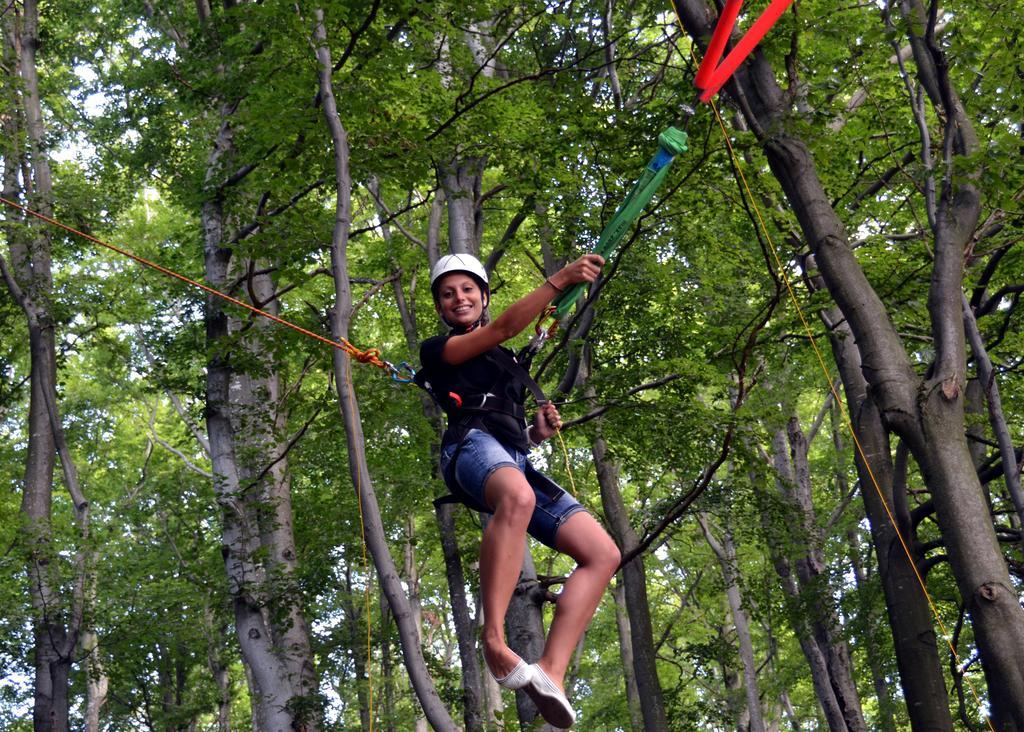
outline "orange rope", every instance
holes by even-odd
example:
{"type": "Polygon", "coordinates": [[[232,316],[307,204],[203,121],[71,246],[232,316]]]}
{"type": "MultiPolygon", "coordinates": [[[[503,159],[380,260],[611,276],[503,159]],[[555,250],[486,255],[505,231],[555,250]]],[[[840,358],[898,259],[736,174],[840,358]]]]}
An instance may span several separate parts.
{"type": "MultiPolygon", "coordinates": [[[[797,297],[759,207],[753,195],[731,143],[723,120],[713,100],[708,100],[714,112],[733,163],[740,177],[745,193],[756,215],[760,227],[769,245],[778,271],[782,276],[790,298],[795,307],[837,405],[849,430],[858,453],[889,519],[942,634],[958,666],[963,667],[962,662],[953,644],[951,635],[943,622],[939,612],[895,519],[883,492],[875,476],[847,412],[831,377],[823,356],[797,297]]],[[[984,709],[984,705],[968,676],[964,672],[962,675],[979,707],[984,709]]],[[[687,35],[677,10],[673,4],[676,18],[682,32],[687,35]]],[[[986,721],[990,730],[995,731],[990,717],[986,716],[986,721]]],[[[692,44],[690,50],[691,57],[696,61],[692,44]]]]}
{"type": "MultiPolygon", "coordinates": [[[[398,381],[398,370],[391,364],[381,359],[379,349],[361,350],[344,338],[337,342],[290,322],[222,292],[117,246],[110,244],[43,214],[0,196],[0,202],[131,259],[166,275],[198,288],[208,293],[335,348],[341,349],[361,363],[369,363],[392,373],[398,381]]],[[[361,480],[361,474],[357,466],[356,483],[362,544],[362,557],[366,579],[364,595],[365,612],[367,620],[367,670],[368,701],[371,732],[373,728],[373,714],[372,631],[370,608],[370,589],[361,480]]],[[[351,389],[351,371],[345,372],[351,389]]]]}
{"type": "Polygon", "coordinates": [[[110,244],[27,207],[0,196],[0,202],[9,206],[131,259],[138,263],[204,291],[219,298],[335,348],[343,350],[357,361],[374,365],[383,370],[397,371],[392,365],[380,358],[380,350],[375,348],[361,350],[344,338],[336,341],[306,329],[220,291],[183,275],[117,246],[110,244]]]}

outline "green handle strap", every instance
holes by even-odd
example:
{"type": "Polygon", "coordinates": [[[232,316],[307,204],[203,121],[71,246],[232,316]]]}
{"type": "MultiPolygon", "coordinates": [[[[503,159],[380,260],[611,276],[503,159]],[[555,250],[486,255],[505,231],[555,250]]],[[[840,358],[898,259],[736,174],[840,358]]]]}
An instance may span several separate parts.
{"type": "MultiPolygon", "coordinates": [[[[659,146],[658,150],[602,232],[593,252],[607,259],[612,256],[624,235],[628,231],[650,201],[666,176],[676,155],[687,151],[687,134],[671,126],[658,137],[659,146]]],[[[583,293],[586,283],[577,283],[560,295],[552,302],[555,309],[555,318],[559,320],[563,318],[583,293]]]]}

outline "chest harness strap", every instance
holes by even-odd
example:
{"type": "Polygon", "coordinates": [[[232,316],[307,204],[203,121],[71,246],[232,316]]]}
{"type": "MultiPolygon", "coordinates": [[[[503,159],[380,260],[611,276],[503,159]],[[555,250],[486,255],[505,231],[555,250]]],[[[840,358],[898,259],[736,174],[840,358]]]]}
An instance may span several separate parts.
{"type": "MultiPolygon", "coordinates": [[[[502,376],[508,377],[523,390],[530,392],[539,407],[549,401],[541,388],[524,367],[508,352],[500,348],[495,348],[485,354],[485,358],[501,372],[488,392],[463,395],[453,392],[443,395],[436,392],[423,368],[417,372],[414,379],[415,383],[425,390],[447,414],[449,423],[447,436],[459,442],[442,476],[451,493],[434,500],[435,507],[450,503],[462,503],[477,511],[490,512],[489,508],[483,506],[461,489],[455,475],[455,466],[462,449],[464,437],[470,430],[481,427],[484,413],[491,411],[503,413],[525,424],[525,410],[522,403],[499,397],[492,393],[502,376]]],[[[560,489],[552,484],[554,490],[549,497],[556,498],[560,489]]]]}

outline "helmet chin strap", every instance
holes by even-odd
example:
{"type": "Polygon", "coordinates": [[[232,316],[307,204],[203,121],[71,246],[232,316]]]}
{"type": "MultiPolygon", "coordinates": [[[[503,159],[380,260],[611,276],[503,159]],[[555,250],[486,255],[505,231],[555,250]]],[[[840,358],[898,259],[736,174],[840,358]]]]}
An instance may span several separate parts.
{"type": "Polygon", "coordinates": [[[454,326],[450,323],[442,316],[442,319],[447,326],[451,329],[453,333],[460,334],[465,334],[471,332],[477,328],[480,327],[482,318],[476,321],[467,327],[463,328],[462,327],[454,326]]]}

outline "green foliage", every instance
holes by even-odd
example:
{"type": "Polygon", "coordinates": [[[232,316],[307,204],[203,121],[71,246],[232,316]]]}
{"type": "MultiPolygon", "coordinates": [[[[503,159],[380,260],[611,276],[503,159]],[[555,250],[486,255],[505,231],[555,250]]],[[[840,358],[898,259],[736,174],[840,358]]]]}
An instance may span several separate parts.
{"type": "MultiPolygon", "coordinates": [[[[221,557],[221,513],[193,427],[204,428],[206,364],[217,355],[253,377],[274,370],[285,383],[274,438],[298,438],[287,457],[299,571],[292,581],[270,576],[260,590],[297,602],[310,626],[329,727],[355,728],[370,685],[377,701],[390,683],[394,729],[407,729],[419,713],[404,678],[392,621],[379,615],[375,579],[363,559],[361,511],[351,477],[327,349],[286,328],[257,326],[211,351],[205,341],[205,294],[73,236],[55,232],[53,309],[59,346],[60,409],[94,522],[87,548],[76,539],[67,494],[57,485],[54,524],[60,549],[95,551],[96,599],[89,611],[112,692],[105,712],[106,728],[215,726],[220,692],[211,665],[227,668],[232,725],[250,727],[249,700],[221,557]]],[[[608,404],[602,418],[584,422],[535,457],[602,518],[591,449],[597,433],[606,438],[635,531],[644,538],[698,481],[734,429],[731,454],[696,505],[733,533],[744,608],[749,612],[765,712],[782,721],[784,696],[804,729],[822,722],[795,627],[826,603],[836,608],[871,728],[884,710],[874,698],[870,662],[890,681],[897,678],[881,590],[859,501],[841,503],[856,479],[849,447],[836,448],[826,423],[810,447],[813,502],[828,570],[799,601],[784,595],[770,557],[805,552],[812,538],[798,528],[765,460],[773,431],[794,414],[808,427],[820,409],[828,386],[779,271],[783,268],[822,348],[826,338],[815,313],[833,306],[824,293],[810,294],[795,263],[807,248],[750,131],[729,128],[772,243],[751,216],[712,114],[703,107],[690,124],[691,147],[612,268],[587,340],[592,396],[576,387],[560,407],[567,422],[608,404]]],[[[354,220],[347,254],[357,303],[349,339],[396,363],[417,358],[394,305],[392,276],[416,315],[416,339],[438,332],[426,283],[431,206],[438,191],[436,169],[459,155],[484,159],[481,254],[506,247],[495,273],[495,313],[538,284],[542,246],[559,260],[572,259],[593,244],[665,129],[692,97],[688,54],[660,3],[616,4],[611,18],[621,107],[606,62],[600,8],[569,3],[395,2],[323,4],[335,72],[332,83],[351,150],[354,220]],[[468,39],[501,44],[498,74],[482,74],[468,39]],[[393,217],[385,234],[367,184],[373,177],[393,217]],[[509,242],[504,234],[520,210],[528,215],[509,242]]],[[[197,280],[204,268],[203,206],[221,205],[238,278],[232,294],[248,300],[245,261],[271,269],[282,317],[325,334],[334,293],[327,248],[334,223],[334,162],[318,93],[311,10],[283,2],[214,4],[205,23],[190,4],[75,2],[45,5],[41,67],[48,139],[71,158],[54,166],[57,218],[197,280]],[[234,156],[211,166],[222,110],[230,109],[234,156]]],[[[933,357],[927,295],[932,255],[921,188],[920,137],[893,54],[903,38],[873,7],[811,2],[786,15],[762,46],[782,81],[788,52],[799,91],[784,130],[807,143],[859,257],[922,375],[933,357]],[[846,107],[862,88],[868,99],[854,111],[846,107]]],[[[1020,60],[1000,28],[1019,28],[1020,8],[1003,6],[1004,22],[990,24],[975,2],[956,0],[942,39],[953,79],[978,130],[981,151],[949,173],[960,178],[977,164],[988,227],[966,254],[965,292],[979,304],[1000,293],[980,321],[999,375],[1004,410],[1017,444],[1022,433],[1020,189],[1020,60]]],[[[458,719],[460,671],[431,499],[443,491],[431,451],[438,438],[416,391],[359,366],[354,376],[371,476],[395,557],[411,548],[424,617],[433,617],[426,661],[442,697],[458,719]]],[[[645,557],[661,679],[673,729],[727,729],[743,703],[736,638],[717,564],[694,522],[686,517],[666,529],[645,557]]],[[[18,517],[25,459],[29,364],[22,311],[4,296],[0,308],[0,547],[0,665],[6,678],[30,674],[32,638],[18,517]]],[[[620,664],[614,603],[606,597],[572,669],[572,694],[586,729],[629,728],[620,664]]],[[[954,582],[941,564],[928,578],[946,622],[960,611],[954,582]]],[[[28,691],[12,684],[0,696],[0,727],[17,729],[28,691]]],[[[475,562],[479,523],[460,510],[457,537],[466,567],[475,562]]],[[[553,391],[570,355],[552,346],[541,380],[553,391]]],[[[565,560],[537,551],[537,565],[552,576],[571,570],[565,560]]],[[[997,520],[1009,527],[1011,506],[999,488],[992,491],[997,520]]],[[[941,162],[941,122],[929,111],[932,155],[941,162]]],[[[84,664],[75,665],[75,702],[84,696],[84,664]]],[[[930,519],[919,529],[921,541],[943,538],[930,519]]],[[[258,446],[245,458],[255,473],[267,462],[258,446]]]]}

